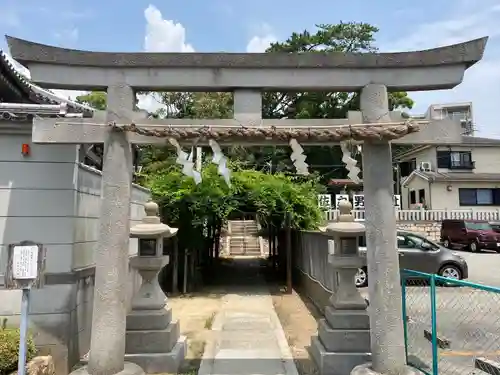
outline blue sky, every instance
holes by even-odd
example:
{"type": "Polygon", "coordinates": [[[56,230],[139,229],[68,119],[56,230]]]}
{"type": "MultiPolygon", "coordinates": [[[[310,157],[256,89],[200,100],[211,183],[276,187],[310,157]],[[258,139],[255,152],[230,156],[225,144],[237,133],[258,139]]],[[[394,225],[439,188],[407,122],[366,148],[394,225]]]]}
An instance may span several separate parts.
{"type": "MultiPolygon", "coordinates": [[[[368,22],[380,28],[376,43],[381,51],[410,50],[430,48],[488,35],[490,38],[484,60],[467,71],[463,84],[454,90],[410,94],[416,103],[413,113],[424,112],[430,103],[464,102],[473,101],[477,135],[500,138],[496,109],[500,100],[500,28],[497,21],[500,17],[500,0],[422,0],[418,2],[352,0],[348,2],[317,0],[311,3],[295,0],[261,0],[243,1],[225,0],[185,1],[161,0],[136,0],[128,2],[113,0],[88,0],[84,2],[72,0],[0,0],[0,32],[43,43],[79,49],[110,51],[225,51],[261,51],[270,41],[284,39],[294,31],[311,30],[317,23],[336,23],[341,20],[368,22]]],[[[142,102],[146,106],[153,105],[145,98],[142,102]]],[[[5,43],[2,39],[0,48],[5,49],[5,43]]]]}

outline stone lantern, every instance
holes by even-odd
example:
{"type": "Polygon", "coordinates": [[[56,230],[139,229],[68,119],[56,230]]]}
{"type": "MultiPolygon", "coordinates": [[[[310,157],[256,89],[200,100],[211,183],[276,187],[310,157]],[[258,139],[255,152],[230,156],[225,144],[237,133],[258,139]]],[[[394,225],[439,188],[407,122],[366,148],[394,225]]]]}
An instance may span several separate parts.
{"type": "Polygon", "coordinates": [[[137,270],[142,279],[140,288],[134,295],[132,299],[132,311],[127,315],[126,346],[125,357],[127,361],[135,363],[144,369],[145,373],[176,373],[181,362],[184,358],[186,349],[185,338],[180,336],[179,325],[177,321],[173,321],[171,309],[167,307],[167,299],[158,282],[158,275],[162,268],[168,264],[169,257],[163,255],[163,239],[175,236],[178,230],[162,223],[158,215],[158,205],[153,202],[148,202],[143,206],[146,214],[141,223],[130,229],[130,237],[138,239],[138,254],[130,259],[130,265],[137,270]]]}
{"type": "Polygon", "coordinates": [[[368,362],[370,357],[370,340],[369,317],[366,309],[367,304],[355,285],[355,276],[358,269],[365,265],[358,251],[359,238],[365,234],[365,225],[355,221],[351,213],[351,204],[347,201],[340,201],[339,206],[340,214],[336,222],[331,223],[324,229],[325,235],[331,238],[328,248],[328,263],[332,268],[335,285],[334,290],[325,309],[325,317],[318,320],[318,336],[312,338],[311,347],[312,356],[319,367],[320,374],[329,374],[348,375],[355,366],[368,362]]]}
{"type": "Polygon", "coordinates": [[[340,213],[337,222],[330,223],[325,229],[325,233],[334,239],[329,245],[328,263],[331,264],[336,274],[336,281],[337,287],[330,300],[332,306],[338,309],[349,309],[364,310],[367,306],[365,299],[362,297],[354,283],[355,276],[359,268],[365,266],[365,260],[359,254],[359,240],[365,233],[365,226],[358,222],[356,222],[351,214],[352,207],[349,201],[342,201],[338,204],[340,213]]]}

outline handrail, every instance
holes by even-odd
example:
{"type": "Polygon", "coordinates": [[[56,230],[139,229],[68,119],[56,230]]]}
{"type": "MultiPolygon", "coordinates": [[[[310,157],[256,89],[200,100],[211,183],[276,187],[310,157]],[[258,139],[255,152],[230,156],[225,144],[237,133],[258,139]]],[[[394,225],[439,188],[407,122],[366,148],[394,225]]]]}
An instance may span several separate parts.
{"type": "Polygon", "coordinates": [[[468,287],[484,291],[496,293],[500,293],[500,288],[491,286],[484,285],[468,281],[448,278],[440,276],[436,274],[430,274],[418,271],[404,269],[401,274],[404,279],[408,276],[411,278],[412,276],[426,279],[431,280],[429,279],[434,279],[437,281],[444,282],[448,284],[453,284],[461,286],[468,287]]]}

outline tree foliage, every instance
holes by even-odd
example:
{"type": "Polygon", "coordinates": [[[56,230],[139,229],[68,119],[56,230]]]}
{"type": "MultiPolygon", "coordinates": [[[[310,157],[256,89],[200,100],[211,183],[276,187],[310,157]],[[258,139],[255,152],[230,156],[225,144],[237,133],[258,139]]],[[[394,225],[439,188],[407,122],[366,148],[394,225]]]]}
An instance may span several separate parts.
{"type": "MultiPolygon", "coordinates": [[[[20,330],[16,328],[7,327],[7,319],[3,319],[0,329],[0,375],[7,375],[16,372],[17,374],[19,355],[20,330]]],[[[33,341],[33,337],[29,334],[27,338],[26,357],[26,362],[28,362],[35,357],[37,350],[33,341]]]]}
{"type": "MultiPolygon", "coordinates": [[[[359,22],[341,22],[337,24],[317,24],[313,32],[306,30],[294,33],[284,41],[274,43],[268,48],[267,53],[302,53],[306,52],[369,53],[377,52],[375,38],[378,28],[367,23],[359,22]]],[[[359,110],[359,93],[331,92],[318,92],[263,92],[262,113],[263,118],[345,118],[349,110],[359,110]]],[[[190,118],[233,118],[233,96],[229,93],[208,92],[203,93],[167,92],[154,94],[155,98],[165,106],[155,114],[161,117],[190,118]]],[[[290,152],[289,147],[243,147],[235,145],[226,151],[228,157],[248,167],[270,172],[286,172],[291,173],[295,170],[289,158],[290,152]]],[[[331,178],[345,178],[347,173],[341,162],[341,153],[339,147],[306,147],[305,151],[311,171],[320,173],[322,183],[326,185],[331,178]]],[[[145,147],[143,151],[143,164],[154,163],[156,167],[171,160],[172,150],[167,148],[145,147]]],[[[389,109],[412,109],[414,102],[405,92],[391,92],[389,96],[389,109]]],[[[77,100],[100,109],[105,109],[106,94],[94,92],[77,98],[77,100]]]]}
{"type": "Polygon", "coordinates": [[[79,103],[89,106],[98,110],[105,110],[107,105],[107,93],[98,91],[94,91],[89,93],[82,95],[76,97],[76,101],[79,103]]]}
{"type": "MultiPolygon", "coordinates": [[[[350,22],[337,24],[324,24],[316,25],[315,33],[307,30],[292,34],[286,41],[273,43],[266,52],[271,53],[335,52],[344,53],[368,53],[377,52],[375,45],[375,38],[378,28],[366,23],[350,22]]],[[[359,93],[333,92],[263,92],[262,118],[295,118],[299,119],[318,118],[345,118],[349,110],[359,110],[359,93]]],[[[232,118],[232,96],[227,93],[169,93],[162,95],[162,101],[177,117],[208,118],[232,118]]],[[[233,146],[228,151],[228,156],[234,160],[238,160],[248,166],[268,171],[293,172],[294,169],[289,158],[290,150],[286,147],[247,147],[233,146]]],[[[322,177],[322,181],[325,185],[332,178],[346,178],[346,172],[341,163],[341,153],[339,147],[309,147],[304,147],[312,171],[317,171],[322,177]]],[[[414,102],[405,92],[391,92],[389,96],[389,109],[412,109],[414,102]]]]}
{"type": "Polygon", "coordinates": [[[199,185],[195,184],[193,179],[183,175],[177,165],[169,165],[162,169],[158,169],[153,173],[146,173],[146,184],[151,190],[154,198],[163,209],[162,213],[168,222],[176,225],[194,228],[201,228],[207,219],[212,223],[224,223],[229,217],[239,213],[255,212],[260,222],[264,226],[271,224],[278,227],[283,225],[287,213],[291,213],[291,225],[296,228],[311,229],[316,228],[323,219],[322,213],[317,204],[317,194],[323,190],[315,179],[294,180],[294,178],[281,173],[269,174],[250,169],[242,169],[234,165],[230,188],[218,173],[215,165],[209,164],[202,169],[203,180],[199,185]]]}
{"type": "MultiPolygon", "coordinates": [[[[299,33],[293,33],[286,41],[273,43],[266,52],[285,52],[292,53],[311,52],[315,51],[319,53],[329,52],[350,53],[364,53],[377,52],[377,48],[374,46],[375,34],[379,31],[376,27],[366,23],[349,22],[347,23],[341,22],[337,24],[324,24],[316,25],[317,30],[314,34],[306,30],[299,33]]],[[[266,93],[263,101],[264,105],[263,114],[265,118],[280,118],[284,117],[305,119],[310,118],[346,118],[348,110],[359,110],[359,93],[333,92],[320,92],[281,93],[266,93]]],[[[401,108],[412,108],[414,102],[403,92],[401,93],[390,93],[389,98],[390,110],[401,108]]]]}

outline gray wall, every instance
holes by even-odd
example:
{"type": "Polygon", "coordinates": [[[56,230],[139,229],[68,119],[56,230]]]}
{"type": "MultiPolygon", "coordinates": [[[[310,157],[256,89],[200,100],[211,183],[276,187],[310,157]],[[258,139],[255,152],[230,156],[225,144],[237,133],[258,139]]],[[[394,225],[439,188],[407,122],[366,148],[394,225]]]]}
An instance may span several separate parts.
{"type": "Polygon", "coordinates": [[[300,294],[310,299],[317,308],[323,312],[328,303],[328,300],[335,289],[336,285],[333,269],[328,262],[328,251],[330,238],[321,232],[307,231],[298,232],[294,242],[293,253],[294,275],[294,285],[300,294]]]}
{"type": "MultiPolygon", "coordinates": [[[[17,325],[19,319],[21,295],[19,290],[1,290],[5,271],[8,245],[24,240],[31,240],[42,243],[46,249],[46,284],[43,289],[33,290],[30,309],[30,320],[37,344],[42,354],[50,353],[54,356],[58,372],[63,374],[89,349],[94,275],[94,253],[97,236],[101,179],[100,172],[78,163],[78,145],[41,145],[31,144],[31,125],[26,123],[7,123],[0,120],[0,316],[8,316],[8,324],[17,325]],[[25,158],[21,153],[22,143],[30,143],[31,155],[25,158]]],[[[139,222],[143,215],[142,204],[149,199],[149,191],[134,185],[131,207],[132,219],[131,225],[139,222]]],[[[141,278],[132,270],[129,281],[129,294],[138,287],[141,278]]],[[[137,241],[131,240],[129,254],[137,253],[137,241]]]]}

